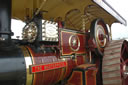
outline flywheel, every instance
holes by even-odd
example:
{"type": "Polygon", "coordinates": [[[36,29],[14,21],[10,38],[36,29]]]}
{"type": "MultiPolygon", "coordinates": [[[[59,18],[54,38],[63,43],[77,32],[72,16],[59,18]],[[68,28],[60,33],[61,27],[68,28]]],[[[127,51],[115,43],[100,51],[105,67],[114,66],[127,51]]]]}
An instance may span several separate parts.
{"type": "Polygon", "coordinates": [[[90,35],[93,40],[94,38],[95,44],[96,47],[94,52],[99,56],[103,56],[104,50],[104,49],[106,45],[109,40],[109,36],[108,29],[105,23],[102,19],[96,19],[92,21],[90,31],[90,35]]]}
{"type": "Polygon", "coordinates": [[[109,42],[104,51],[104,54],[102,66],[102,73],[103,85],[128,85],[128,42],[125,40],[117,40],[109,42]]]}

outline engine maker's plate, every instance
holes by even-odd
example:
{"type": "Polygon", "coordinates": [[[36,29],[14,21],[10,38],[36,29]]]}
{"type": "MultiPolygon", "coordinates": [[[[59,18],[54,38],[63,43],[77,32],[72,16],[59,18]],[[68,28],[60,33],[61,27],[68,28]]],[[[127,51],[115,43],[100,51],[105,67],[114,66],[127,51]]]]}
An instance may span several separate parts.
{"type": "Polygon", "coordinates": [[[58,24],[55,22],[50,21],[42,20],[42,41],[47,41],[58,42],[58,24]]]}

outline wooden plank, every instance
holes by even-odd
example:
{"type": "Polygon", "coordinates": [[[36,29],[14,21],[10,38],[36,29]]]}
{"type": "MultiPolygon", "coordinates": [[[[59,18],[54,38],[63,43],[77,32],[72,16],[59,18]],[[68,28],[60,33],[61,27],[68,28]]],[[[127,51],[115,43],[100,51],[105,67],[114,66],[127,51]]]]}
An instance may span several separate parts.
{"type": "Polygon", "coordinates": [[[110,55],[112,54],[105,55],[103,58],[103,61],[109,60],[115,58],[120,57],[120,53],[116,53],[114,54],[110,55]]]}
{"type": "Polygon", "coordinates": [[[121,85],[121,81],[122,83],[121,79],[116,79],[118,80],[109,80],[103,81],[103,84],[117,84],[121,85]]]}
{"type": "Polygon", "coordinates": [[[110,46],[105,48],[105,52],[106,51],[119,48],[121,49],[122,45],[113,45],[115,46],[110,46]]]}
{"type": "Polygon", "coordinates": [[[102,75],[103,79],[106,78],[110,78],[114,77],[121,76],[120,73],[120,71],[112,71],[108,72],[103,72],[102,75]]]}
{"type": "Polygon", "coordinates": [[[120,70],[120,66],[114,66],[116,67],[108,68],[103,68],[102,72],[115,71],[120,70]]]}
{"type": "Polygon", "coordinates": [[[109,62],[103,62],[103,66],[106,65],[118,64],[119,63],[120,65],[120,59],[117,59],[113,61],[110,60],[109,62]]]}
{"type": "Polygon", "coordinates": [[[117,53],[121,53],[121,49],[119,47],[118,49],[106,51],[105,50],[104,55],[112,54],[117,53]]]}

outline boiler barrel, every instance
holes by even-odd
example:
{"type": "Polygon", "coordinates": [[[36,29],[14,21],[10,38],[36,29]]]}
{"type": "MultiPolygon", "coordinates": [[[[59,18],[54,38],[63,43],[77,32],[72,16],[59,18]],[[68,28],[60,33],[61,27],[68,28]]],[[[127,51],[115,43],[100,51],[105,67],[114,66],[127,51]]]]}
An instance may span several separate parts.
{"type": "Polygon", "coordinates": [[[0,49],[0,85],[25,85],[26,79],[26,68],[25,61],[23,53],[20,48],[16,47],[7,47],[0,49]]]}
{"type": "Polygon", "coordinates": [[[56,53],[52,53],[52,51],[47,51],[51,53],[48,53],[38,52],[37,49],[33,49],[32,47],[26,46],[20,46],[18,47],[15,46],[11,47],[6,47],[0,48],[0,85],[53,85],[64,79],[69,77],[72,71],[72,69],[76,67],[76,66],[84,63],[84,57],[82,56],[78,56],[77,58],[77,62],[75,59],[75,61],[71,59],[67,59],[66,61],[59,58],[58,58],[56,53]],[[45,66],[46,68],[42,70],[38,70],[40,69],[40,66],[45,66]],[[35,69],[35,73],[32,72],[32,68],[34,67],[35,69]]]}

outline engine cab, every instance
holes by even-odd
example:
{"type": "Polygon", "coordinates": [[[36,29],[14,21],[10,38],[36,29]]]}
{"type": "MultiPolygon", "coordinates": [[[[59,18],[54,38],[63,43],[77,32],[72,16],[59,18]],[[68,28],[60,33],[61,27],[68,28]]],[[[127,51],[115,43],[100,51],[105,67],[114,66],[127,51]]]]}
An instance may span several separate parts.
{"type": "MultiPolygon", "coordinates": [[[[122,47],[126,51],[125,53],[121,51],[123,53],[122,56],[126,56],[120,59],[124,59],[120,62],[123,63],[121,67],[123,71],[121,71],[122,76],[118,76],[114,77],[109,74],[107,74],[111,76],[104,76],[106,71],[109,73],[109,71],[116,72],[121,70],[111,68],[113,69],[108,69],[104,68],[107,63],[104,58],[104,55],[108,56],[110,52],[106,52],[105,48],[112,50],[108,44],[110,42],[117,42],[111,40],[111,27],[109,30],[108,26],[110,27],[113,23],[118,22],[126,25],[126,20],[118,13],[104,0],[19,0],[1,0],[0,7],[0,69],[0,85],[117,85],[117,81],[119,80],[118,85],[127,85],[127,62],[126,53],[127,53],[127,41],[118,41],[117,47],[121,46],[117,51],[122,47]],[[22,40],[18,39],[11,39],[11,36],[15,34],[11,30],[11,19],[16,19],[25,22],[25,25],[22,30],[22,40]],[[117,78],[113,81],[108,81],[112,78],[117,78]],[[125,76],[125,80],[122,80],[124,77],[125,76]]],[[[110,68],[114,65],[114,63],[107,67],[110,68]]],[[[113,58],[111,55],[109,59],[113,58]]]]}

